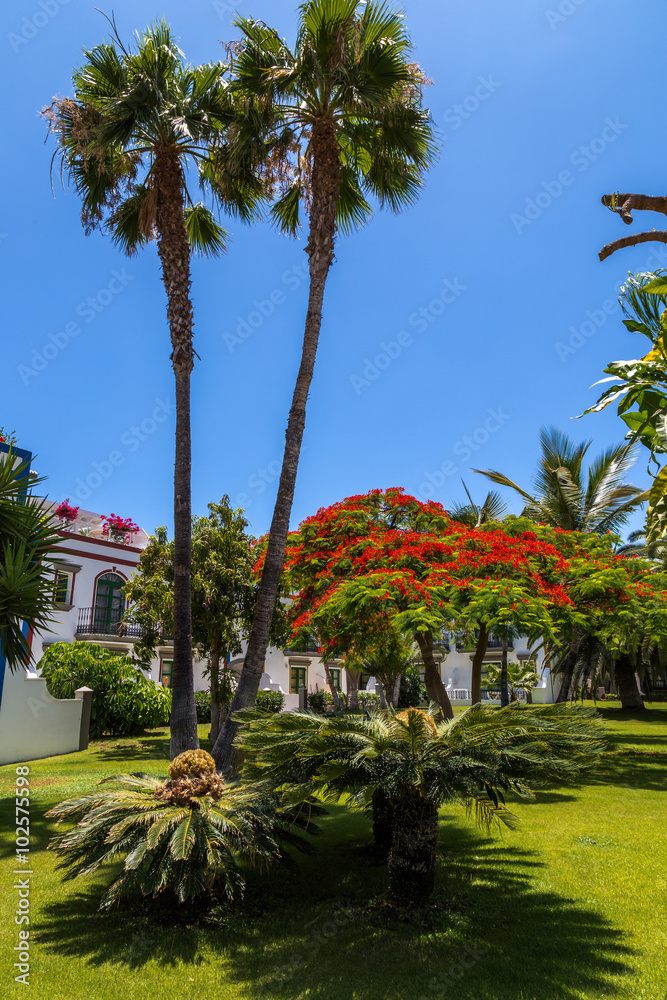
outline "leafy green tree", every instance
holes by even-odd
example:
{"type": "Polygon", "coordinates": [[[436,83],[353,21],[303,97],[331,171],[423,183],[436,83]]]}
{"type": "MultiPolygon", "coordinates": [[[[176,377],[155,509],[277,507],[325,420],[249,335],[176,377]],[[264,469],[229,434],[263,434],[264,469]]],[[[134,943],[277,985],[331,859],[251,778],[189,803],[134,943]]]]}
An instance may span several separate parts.
{"type": "MultiPolygon", "coordinates": [[[[57,140],[61,162],[82,200],[82,220],[87,232],[97,228],[107,230],[116,246],[131,256],[155,239],[166,295],[176,393],[176,444],[174,474],[174,518],[175,556],[173,707],[171,722],[171,756],[198,745],[193,685],[190,584],[191,568],[191,479],[190,378],[194,363],[192,302],[190,296],[192,251],[213,257],[225,251],[227,235],[207,207],[190,199],[186,178],[189,170],[203,168],[210,159],[210,151],[235,115],[223,64],[187,65],[168,26],[162,20],[136,35],[136,49],[126,48],[115,31],[112,39],[84,53],[84,64],[73,73],[74,98],[57,98],[44,113],[57,140]]],[[[237,191],[220,183],[216,191],[228,207],[248,216],[256,202],[256,194],[239,182],[237,191]]]]}
{"type": "Polygon", "coordinates": [[[39,479],[29,480],[29,462],[20,461],[10,444],[7,450],[0,450],[0,658],[5,660],[10,670],[14,671],[29,664],[33,659],[29,644],[23,632],[24,623],[32,631],[48,631],[53,619],[53,564],[57,562],[58,522],[42,499],[34,495],[29,488],[43,481],[39,479]]]}
{"type": "Polygon", "coordinates": [[[550,706],[513,707],[497,710],[477,706],[436,727],[431,717],[413,708],[399,715],[376,713],[368,720],[355,716],[335,718],[298,713],[269,716],[251,710],[239,713],[244,725],[235,742],[245,755],[244,776],[276,787],[287,786],[290,802],[298,801],[316,793],[334,801],[349,796],[352,804],[366,809],[380,790],[392,812],[392,837],[388,860],[388,900],[397,907],[412,908],[426,903],[434,888],[438,835],[438,808],[445,802],[460,802],[487,829],[495,822],[511,825],[512,817],[503,805],[503,793],[510,791],[528,796],[527,783],[574,781],[597,764],[603,745],[601,725],[591,707],[550,706]]]}
{"type": "Polygon", "coordinates": [[[623,321],[628,330],[643,334],[651,342],[651,350],[641,358],[612,362],[603,370],[608,377],[600,381],[609,383],[594,406],[584,412],[599,412],[615,401],[618,413],[626,424],[630,442],[640,441],[649,451],[648,471],[654,477],[651,489],[646,495],[648,499],[647,520],[647,541],[650,546],[667,536],[667,467],[664,456],[667,452],[667,272],[663,269],[655,272],[631,275],[621,288],[619,299],[626,317],[623,321]]]}
{"type": "MultiPolygon", "coordinates": [[[[233,711],[254,703],[269,639],[269,627],[282,570],[309,394],[319,339],[326,280],[333,261],[336,237],[362,225],[372,214],[371,198],[395,211],[411,205],[420,191],[423,174],[435,158],[435,141],[429,114],[422,106],[423,73],[414,62],[403,15],[383,3],[354,0],[308,0],[300,6],[296,46],[292,51],[275,30],[257,20],[238,18],[242,39],[235,69],[241,96],[261,107],[274,109],[276,124],[267,140],[279,159],[281,168],[275,171],[274,222],[286,232],[297,234],[302,211],[309,217],[307,249],[310,285],[301,359],[287,425],[284,456],[254,620],[244,664],[232,707],[233,711]]],[[[230,712],[213,751],[220,767],[229,763],[236,725],[230,712]]],[[[257,126],[249,125],[251,137],[257,126]]]]}
{"type": "MultiPolygon", "coordinates": [[[[209,515],[192,518],[192,560],[191,613],[193,645],[199,656],[207,658],[211,697],[211,740],[215,740],[233,694],[233,678],[226,662],[242,651],[242,643],[250,628],[256,597],[257,584],[253,574],[253,538],[246,533],[248,523],[240,508],[233,509],[226,494],[219,503],[208,503],[209,515]]],[[[135,648],[139,655],[151,656],[156,648],[172,635],[174,616],[174,541],[169,541],[166,527],[159,527],[141,554],[138,571],[123,590],[130,604],[126,618],[144,628],[144,638],[135,648]]],[[[282,602],[277,598],[271,625],[271,639],[279,644],[288,636],[282,602]]]]}
{"type": "Polygon", "coordinates": [[[168,724],[171,707],[171,693],[160,687],[144,675],[140,667],[129,657],[112,651],[93,643],[76,643],[58,642],[48,646],[39,663],[41,674],[46,681],[49,692],[56,698],[71,699],[78,687],[87,686],[93,690],[90,725],[90,736],[96,738],[106,735],[128,735],[168,724]]]}

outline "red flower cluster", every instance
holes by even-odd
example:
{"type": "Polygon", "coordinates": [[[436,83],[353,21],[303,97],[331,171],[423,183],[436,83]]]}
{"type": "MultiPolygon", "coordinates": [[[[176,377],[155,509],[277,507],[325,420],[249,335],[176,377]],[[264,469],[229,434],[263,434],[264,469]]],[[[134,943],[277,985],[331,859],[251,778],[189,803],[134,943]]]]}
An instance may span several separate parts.
{"type": "Polygon", "coordinates": [[[109,516],[105,515],[100,516],[103,523],[102,533],[106,538],[110,532],[124,536],[128,536],[135,532],[140,530],[139,526],[132,521],[131,518],[122,518],[112,512],[109,516]]]}
{"type": "Polygon", "coordinates": [[[74,507],[69,505],[69,498],[68,498],[60,504],[55,510],[55,514],[62,519],[71,523],[76,520],[80,507],[74,507]]]}

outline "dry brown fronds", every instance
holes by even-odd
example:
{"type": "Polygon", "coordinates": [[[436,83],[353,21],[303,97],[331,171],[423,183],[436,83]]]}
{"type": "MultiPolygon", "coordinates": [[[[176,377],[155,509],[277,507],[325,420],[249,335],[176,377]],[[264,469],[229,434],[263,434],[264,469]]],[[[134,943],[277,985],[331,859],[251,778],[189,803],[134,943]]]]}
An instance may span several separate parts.
{"type": "Polygon", "coordinates": [[[180,806],[197,805],[197,800],[207,796],[215,800],[220,799],[224,786],[224,779],[216,773],[209,773],[199,775],[186,775],[166,782],[155,791],[154,796],[157,800],[180,806]]]}

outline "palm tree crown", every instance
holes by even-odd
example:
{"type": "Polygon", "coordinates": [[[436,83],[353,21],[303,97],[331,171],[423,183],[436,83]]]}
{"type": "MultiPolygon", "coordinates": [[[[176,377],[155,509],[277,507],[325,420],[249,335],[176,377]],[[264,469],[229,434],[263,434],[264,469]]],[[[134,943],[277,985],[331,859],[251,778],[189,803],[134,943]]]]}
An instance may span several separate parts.
{"type": "Polygon", "coordinates": [[[525,500],[525,506],[521,514],[532,520],[568,530],[588,531],[600,534],[619,530],[627,521],[632,511],[645,502],[647,495],[638,488],[626,482],[624,477],[635,461],[634,449],[629,445],[621,444],[610,447],[595,459],[585,471],[584,460],[592,441],[577,444],[556,428],[542,428],[540,432],[541,456],[534,479],[534,492],[530,493],[497,470],[473,470],[500,485],[511,488],[525,500]]]}

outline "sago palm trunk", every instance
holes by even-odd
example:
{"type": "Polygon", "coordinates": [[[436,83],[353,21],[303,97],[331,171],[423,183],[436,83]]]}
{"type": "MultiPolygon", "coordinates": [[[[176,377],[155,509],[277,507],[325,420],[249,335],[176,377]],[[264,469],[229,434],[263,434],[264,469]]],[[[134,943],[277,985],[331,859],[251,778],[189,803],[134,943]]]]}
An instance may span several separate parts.
{"type": "Polygon", "coordinates": [[[438,670],[433,654],[433,639],[431,633],[415,633],[415,639],[419,647],[425,670],[424,681],[428,698],[439,706],[445,719],[453,719],[454,715],[452,706],[438,670]]]}
{"type": "Polygon", "coordinates": [[[622,709],[635,710],[645,710],[644,702],[638,687],[635,672],[635,668],[628,654],[623,654],[615,663],[614,673],[616,685],[621,702],[622,709]]]}
{"type": "Polygon", "coordinates": [[[393,826],[391,847],[388,859],[389,881],[388,899],[392,905],[405,909],[412,909],[426,903],[434,889],[438,832],[438,819],[436,807],[413,790],[400,799],[393,802],[393,826]]]}
{"type": "Polygon", "coordinates": [[[488,631],[485,624],[481,624],[472,663],[471,690],[471,701],[474,706],[481,702],[481,682],[483,662],[487,652],[488,640],[488,631]]]}
{"type": "Polygon", "coordinates": [[[359,707],[359,701],[358,696],[360,675],[359,671],[346,668],[347,707],[351,711],[357,711],[359,707]]]}
{"type": "Polygon", "coordinates": [[[187,750],[198,748],[192,655],[191,602],[191,445],[190,422],[190,380],[193,363],[192,333],[193,313],[190,298],[190,250],[184,219],[183,177],[177,151],[167,146],[156,152],[154,171],[154,183],[157,193],[156,219],[158,234],[158,250],[168,302],[167,313],[172,345],[172,360],[176,390],[176,420],[174,488],[174,639],[170,754],[172,758],[187,750]]]}
{"type": "Polygon", "coordinates": [[[312,379],[319,337],[326,280],[333,260],[340,178],[340,165],[334,120],[320,118],[312,126],[312,182],[309,239],[306,248],[309,260],[310,288],[301,359],[288,420],[284,455],[264,566],[258,590],[255,611],[242,671],[230,710],[214,747],[213,754],[218,770],[226,770],[232,762],[233,742],[238,726],[233,717],[233,712],[254,705],[263,669],[274,606],[278,590],[284,559],[301,446],[305,424],[307,399],[312,379]]]}
{"type": "Polygon", "coordinates": [[[393,808],[383,789],[379,788],[373,793],[372,800],[373,832],[375,849],[379,857],[386,860],[391,848],[393,832],[393,808]]]}

